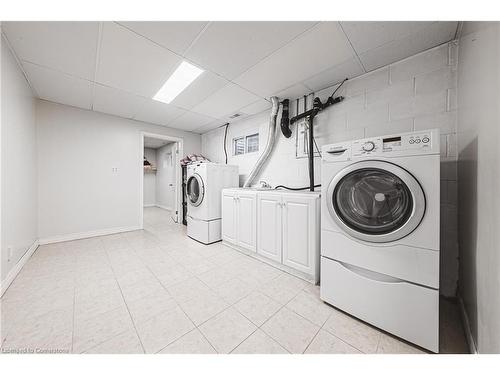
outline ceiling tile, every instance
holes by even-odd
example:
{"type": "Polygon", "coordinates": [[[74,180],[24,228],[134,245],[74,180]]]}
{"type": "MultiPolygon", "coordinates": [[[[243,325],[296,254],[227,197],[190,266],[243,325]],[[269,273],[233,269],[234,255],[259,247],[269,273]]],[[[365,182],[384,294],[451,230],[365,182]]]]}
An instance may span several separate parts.
{"type": "Polygon", "coordinates": [[[137,113],[134,117],[134,119],[155,124],[166,126],[173,120],[185,113],[186,111],[178,108],[174,106],[153,100],[149,100],[137,113]]]}
{"type": "Polygon", "coordinates": [[[160,148],[168,144],[170,144],[174,142],[162,139],[146,137],[144,137],[144,147],[147,148],[151,148],[155,149],[160,148]]]}
{"type": "Polygon", "coordinates": [[[194,129],[193,132],[195,132],[199,134],[202,134],[214,129],[215,129],[224,125],[226,121],[221,120],[217,120],[201,127],[194,129]]]}
{"type": "Polygon", "coordinates": [[[186,57],[205,68],[213,71],[229,79],[233,79],[274,51],[287,43],[314,25],[314,22],[212,22],[186,53],[186,57]]]}
{"type": "Polygon", "coordinates": [[[104,23],[97,75],[97,81],[105,85],[117,88],[147,97],[153,97],[171,74],[180,63],[182,59],[175,54],[161,47],[125,28],[112,22],[104,23]]]}
{"type": "Polygon", "coordinates": [[[301,98],[305,95],[306,95],[310,94],[311,90],[310,91],[307,87],[300,83],[293,85],[275,94],[281,99],[286,99],[284,98],[292,99],[301,98]]]}
{"type": "Polygon", "coordinates": [[[188,131],[202,127],[206,125],[215,121],[215,119],[207,116],[192,112],[187,112],[174,120],[168,125],[171,127],[176,128],[188,131]]]}
{"type": "Polygon", "coordinates": [[[340,82],[346,78],[353,78],[364,73],[364,69],[360,64],[357,58],[352,58],[345,62],[319,73],[308,79],[303,82],[310,90],[315,92],[340,82]]]}
{"type": "Polygon", "coordinates": [[[30,82],[41,99],[43,99],[59,103],[86,109],[90,109],[92,101],[92,82],[85,80],[53,70],[35,65],[24,61],[23,65],[30,82]]]}
{"type": "Polygon", "coordinates": [[[263,99],[259,99],[259,100],[251,104],[240,109],[239,112],[241,112],[250,115],[256,114],[270,109],[271,107],[271,103],[267,100],[263,99]]]}
{"type": "Polygon", "coordinates": [[[457,26],[457,22],[435,22],[430,26],[418,32],[370,50],[359,55],[361,61],[366,70],[370,71],[410,56],[451,40],[454,38],[457,26]]]}
{"type": "Polygon", "coordinates": [[[435,22],[421,22],[391,21],[379,22],[373,21],[368,22],[364,21],[362,22],[341,22],[342,27],[351,43],[358,54],[362,53],[398,39],[408,36],[432,25],[435,22]]]}
{"type": "Polygon", "coordinates": [[[209,97],[201,103],[193,108],[193,111],[199,113],[215,118],[222,118],[235,112],[241,108],[258,100],[259,98],[255,95],[245,90],[234,84],[230,83],[209,97]]]}
{"type": "Polygon", "coordinates": [[[197,36],[209,22],[172,21],[162,21],[140,22],[136,21],[134,22],[118,22],[121,24],[141,35],[142,35],[170,50],[182,55],[191,44],[197,36]]]}
{"type": "Polygon", "coordinates": [[[94,79],[99,22],[2,22],[2,28],[18,57],[22,60],[30,62],[82,78],[89,79],[94,79]]]}
{"type": "Polygon", "coordinates": [[[93,110],[105,113],[119,116],[127,118],[132,118],[145,103],[148,99],[141,97],[116,89],[96,84],[95,83],[94,91],[93,110]]]}
{"type": "Polygon", "coordinates": [[[317,73],[339,64],[353,57],[354,53],[338,22],[322,22],[250,69],[237,78],[235,82],[260,96],[267,97],[271,95],[306,79],[317,73]]]}
{"type": "Polygon", "coordinates": [[[190,109],[203,101],[209,96],[229,83],[227,80],[208,71],[205,71],[172,101],[172,104],[181,108],[190,109]]]}

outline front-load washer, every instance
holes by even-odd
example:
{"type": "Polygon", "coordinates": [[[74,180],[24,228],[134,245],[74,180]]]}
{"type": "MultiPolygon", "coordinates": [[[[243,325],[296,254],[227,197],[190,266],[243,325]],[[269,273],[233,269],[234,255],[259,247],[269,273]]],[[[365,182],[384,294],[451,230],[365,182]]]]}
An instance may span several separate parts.
{"type": "Polygon", "coordinates": [[[373,325],[436,353],[439,347],[439,309],[440,171],[439,130],[429,130],[363,139],[322,146],[321,271],[321,298],[326,302],[373,325]]]}
{"type": "Polygon", "coordinates": [[[221,191],[225,188],[239,187],[238,167],[233,165],[229,165],[206,162],[195,162],[187,165],[187,176],[186,189],[188,205],[187,226],[187,232],[188,236],[200,242],[207,244],[221,240],[221,191]]]}

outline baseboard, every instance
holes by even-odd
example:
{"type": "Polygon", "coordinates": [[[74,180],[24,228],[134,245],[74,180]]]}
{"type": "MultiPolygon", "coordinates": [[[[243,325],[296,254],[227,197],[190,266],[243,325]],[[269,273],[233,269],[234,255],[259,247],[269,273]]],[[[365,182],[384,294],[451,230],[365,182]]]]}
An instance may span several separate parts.
{"type": "Polygon", "coordinates": [[[159,204],[155,205],[156,207],[166,210],[171,211],[174,210],[170,207],[169,207],[162,205],[157,205],[159,204]]]}
{"type": "Polygon", "coordinates": [[[88,238],[100,236],[108,235],[137,230],[141,230],[141,227],[137,226],[138,227],[124,227],[112,228],[101,230],[85,232],[69,234],[51,237],[44,238],[39,240],[38,243],[41,245],[69,241],[88,238]]]}
{"type": "Polygon", "coordinates": [[[36,239],[33,243],[21,258],[16,264],[9,272],[6,277],[2,282],[1,280],[0,289],[0,298],[9,287],[19,273],[23,267],[27,262],[38,247],[40,242],[36,239]]]}
{"type": "Polygon", "coordinates": [[[462,320],[463,325],[467,343],[469,348],[470,353],[474,354],[478,354],[477,349],[472,333],[470,326],[470,322],[466,311],[464,302],[461,296],[459,295],[458,294],[458,299],[460,307],[462,320]]]}
{"type": "Polygon", "coordinates": [[[152,207],[156,207],[156,204],[144,204],[143,207],[146,208],[152,207]]]}

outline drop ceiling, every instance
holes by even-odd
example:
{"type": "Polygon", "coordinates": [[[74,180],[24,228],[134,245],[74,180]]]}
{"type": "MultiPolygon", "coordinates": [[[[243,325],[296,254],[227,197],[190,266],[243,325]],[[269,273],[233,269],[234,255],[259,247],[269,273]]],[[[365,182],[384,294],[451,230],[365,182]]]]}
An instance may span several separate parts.
{"type": "Polygon", "coordinates": [[[270,108],[269,97],[273,95],[292,99],[337,83],[346,77],[352,78],[454,39],[459,22],[326,22],[2,22],[2,31],[20,62],[36,96],[42,99],[155,124],[201,133],[231,121],[230,116],[238,112],[243,118],[270,108]],[[151,99],[166,80],[184,59],[206,71],[168,105],[151,99]]]}
{"type": "Polygon", "coordinates": [[[144,148],[158,149],[168,144],[174,143],[171,141],[169,141],[161,139],[148,137],[144,137],[144,148]]]}

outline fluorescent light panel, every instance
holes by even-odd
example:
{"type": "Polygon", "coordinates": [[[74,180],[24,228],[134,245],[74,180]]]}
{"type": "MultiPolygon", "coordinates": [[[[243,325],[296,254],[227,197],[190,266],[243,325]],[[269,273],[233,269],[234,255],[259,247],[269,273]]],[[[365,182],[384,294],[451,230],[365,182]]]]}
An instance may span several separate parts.
{"type": "Polygon", "coordinates": [[[163,102],[168,104],[173,101],[176,97],[192,83],[204,70],[201,69],[185,61],[183,61],[155,95],[153,99],[157,101],[163,102]]]}

